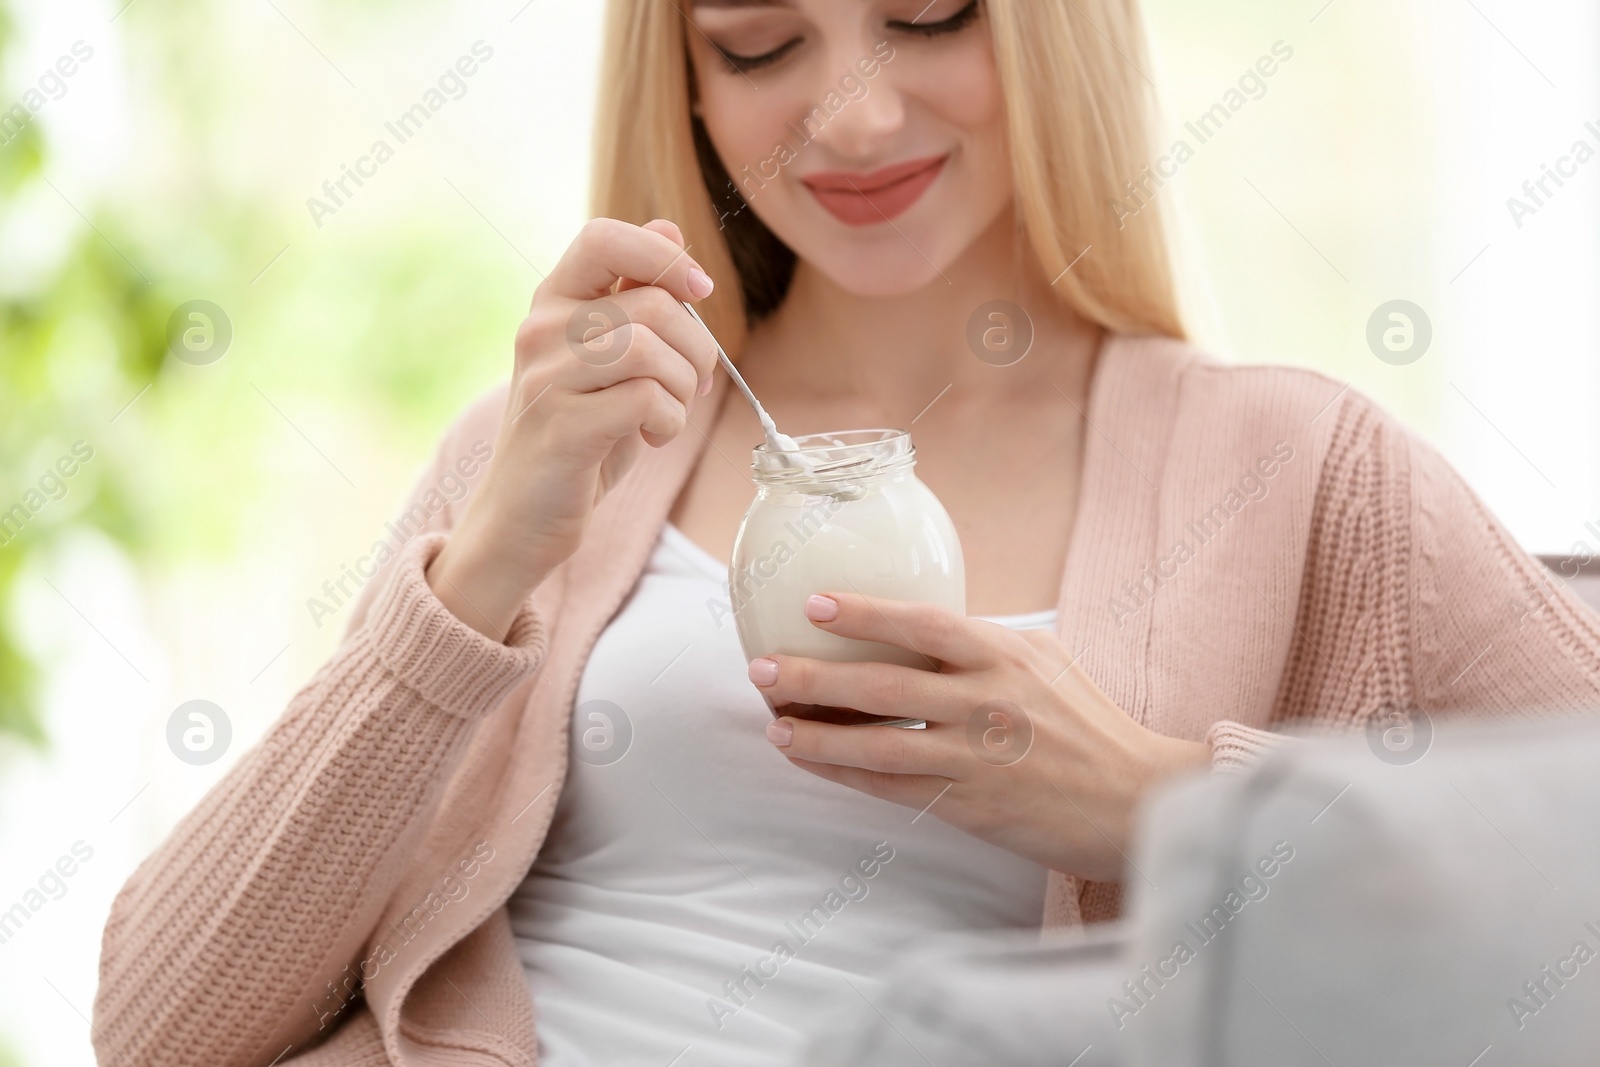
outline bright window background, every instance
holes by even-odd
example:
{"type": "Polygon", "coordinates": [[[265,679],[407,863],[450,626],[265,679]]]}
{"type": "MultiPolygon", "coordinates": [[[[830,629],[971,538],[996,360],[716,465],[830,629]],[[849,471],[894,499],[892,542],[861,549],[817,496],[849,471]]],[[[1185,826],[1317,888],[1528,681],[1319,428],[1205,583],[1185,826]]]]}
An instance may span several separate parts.
{"type": "MultiPolygon", "coordinates": [[[[0,0],[12,23],[0,57],[0,109],[14,101],[80,39],[95,53],[33,120],[37,140],[0,149],[0,510],[10,505],[79,438],[96,454],[18,543],[0,549],[0,609],[37,675],[29,709],[46,738],[37,746],[0,736],[0,909],[10,908],[79,839],[94,855],[0,950],[0,1037],[15,1064],[85,1065],[100,930],[114,893],[136,864],[262,732],[334,647],[343,615],[314,625],[305,601],[373,542],[448,418],[505,371],[509,341],[535,283],[583,220],[599,11],[598,3],[250,0],[185,4],[0,0]],[[494,54],[438,114],[318,227],[305,206],[480,39],[494,54]],[[222,305],[236,333],[223,360],[201,368],[159,358],[166,313],[195,297],[222,305]],[[167,716],[193,697],[217,702],[234,728],[228,755],[202,768],[177,761],[165,746],[167,716]]],[[[1354,383],[1435,442],[1532,550],[1565,551],[1600,517],[1600,226],[1595,158],[1517,228],[1504,202],[1581,139],[1600,149],[1600,16],[1592,5],[1556,0],[1531,9],[1501,0],[1417,3],[1148,3],[1157,54],[1146,73],[1163,88],[1172,141],[1281,39],[1294,54],[1165,185],[1162,201],[1185,212],[1185,292],[1200,342],[1227,359],[1297,363],[1354,383]],[[1364,341],[1371,311],[1395,297],[1420,304],[1433,324],[1432,348],[1405,367],[1379,361],[1364,341]]]]}
{"type": "Polygon", "coordinates": [[[1600,8],[1573,0],[1531,6],[1483,0],[1394,5],[1361,0],[1197,5],[1157,0],[1148,3],[1175,138],[1279,40],[1294,51],[1265,82],[1267,91],[1238,110],[1161,191],[1185,207],[1195,332],[1210,349],[1237,361],[1297,363],[1350,382],[1407,421],[1455,464],[1526,548],[1547,554],[1572,550],[1576,541],[1600,555],[1600,537],[1582,528],[1600,515],[1600,198],[1600,8]],[[1398,367],[1377,359],[1365,343],[1366,323],[1376,307],[1395,298],[1419,304],[1432,322],[1432,345],[1418,361],[1398,367]],[[1580,139],[1596,157],[1581,165],[1517,225],[1505,202],[1558,163],[1580,139]]]}

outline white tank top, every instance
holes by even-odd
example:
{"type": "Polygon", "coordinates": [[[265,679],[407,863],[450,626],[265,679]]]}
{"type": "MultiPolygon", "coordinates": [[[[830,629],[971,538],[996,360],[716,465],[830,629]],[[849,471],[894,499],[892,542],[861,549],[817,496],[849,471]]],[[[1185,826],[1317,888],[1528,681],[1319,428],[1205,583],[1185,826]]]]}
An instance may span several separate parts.
{"type": "MultiPolygon", "coordinates": [[[[751,682],[727,604],[727,568],[669,523],[636,587],[598,639],[579,682],[571,731],[570,768],[547,840],[507,906],[537,1013],[541,1067],[601,1067],[630,1063],[699,1067],[788,1063],[829,1010],[882,997],[876,973],[898,946],[932,932],[1034,927],[1041,921],[1047,869],[925,815],[833,783],[790,765],[764,735],[770,712],[751,682]]],[[[1018,628],[1053,627],[1055,611],[990,619],[1018,628]]]]}

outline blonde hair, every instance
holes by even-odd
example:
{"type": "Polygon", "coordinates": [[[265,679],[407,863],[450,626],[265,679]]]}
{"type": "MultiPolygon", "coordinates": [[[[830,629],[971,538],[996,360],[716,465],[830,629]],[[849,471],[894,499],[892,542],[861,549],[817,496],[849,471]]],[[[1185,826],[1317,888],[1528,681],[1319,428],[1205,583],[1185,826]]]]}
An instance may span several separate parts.
{"type": "MultiPolygon", "coordinates": [[[[1005,103],[1017,218],[1038,266],[1056,294],[1081,317],[1117,332],[1186,337],[1174,285],[1170,247],[1158,202],[1144,206],[1129,226],[1112,205],[1152,158],[1155,98],[1145,78],[1146,49],[1137,0],[984,0],[1005,103]]],[[[679,5],[662,0],[608,0],[596,122],[591,212],[636,223],[664,217],[678,223],[695,259],[717,279],[739,277],[738,288],[723,284],[699,309],[732,357],[741,352],[748,326],[781,300],[794,257],[750,212],[719,212],[712,196],[737,197],[692,110],[692,74],[685,43],[685,17],[679,5]]]]}

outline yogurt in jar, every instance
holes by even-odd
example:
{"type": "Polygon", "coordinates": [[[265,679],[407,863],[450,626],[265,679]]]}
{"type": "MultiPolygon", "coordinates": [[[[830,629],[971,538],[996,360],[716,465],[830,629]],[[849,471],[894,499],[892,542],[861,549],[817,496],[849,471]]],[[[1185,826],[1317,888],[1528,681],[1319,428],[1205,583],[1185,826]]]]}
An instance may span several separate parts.
{"type": "MultiPolygon", "coordinates": [[[[897,645],[841,637],[818,628],[803,613],[804,600],[814,593],[838,591],[935,604],[965,615],[965,576],[960,543],[947,513],[935,495],[914,475],[914,450],[908,432],[888,428],[802,436],[793,440],[799,456],[760,447],[752,451],[757,493],[740,526],[730,562],[729,591],[739,638],[747,659],[777,653],[836,661],[876,661],[937,670],[937,660],[897,645]]],[[[846,708],[787,704],[781,714],[836,723],[914,725],[922,720],[885,718],[846,708]]]]}

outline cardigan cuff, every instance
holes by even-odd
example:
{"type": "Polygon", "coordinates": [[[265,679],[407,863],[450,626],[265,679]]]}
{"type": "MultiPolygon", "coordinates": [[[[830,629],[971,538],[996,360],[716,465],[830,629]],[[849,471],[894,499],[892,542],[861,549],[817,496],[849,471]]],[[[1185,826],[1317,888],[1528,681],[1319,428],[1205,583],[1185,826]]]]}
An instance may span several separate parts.
{"type": "Polygon", "coordinates": [[[520,608],[503,642],[497,642],[460,620],[436,597],[426,579],[426,570],[448,539],[447,533],[437,532],[417,537],[403,548],[395,562],[394,573],[372,607],[366,626],[368,639],[381,663],[400,681],[439,709],[472,719],[490,711],[541,662],[548,646],[545,629],[529,598],[520,608]]]}
{"type": "Polygon", "coordinates": [[[1205,739],[1212,751],[1212,767],[1214,771],[1226,773],[1240,773],[1255,765],[1266,753],[1286,740],[1282,735],[1229,720],[1219,720],[1208,729],[1205,739]]]}

